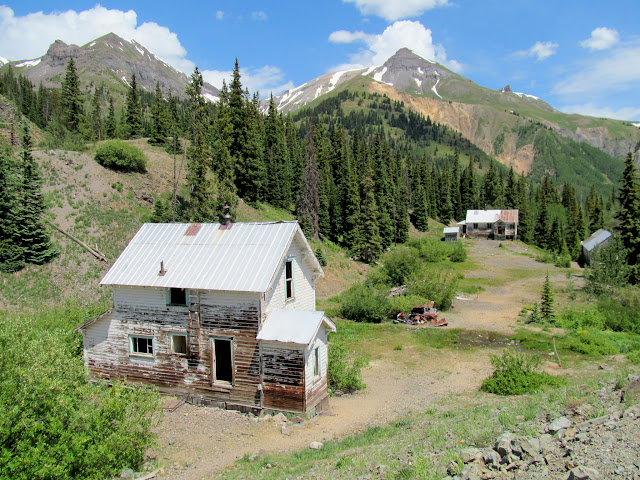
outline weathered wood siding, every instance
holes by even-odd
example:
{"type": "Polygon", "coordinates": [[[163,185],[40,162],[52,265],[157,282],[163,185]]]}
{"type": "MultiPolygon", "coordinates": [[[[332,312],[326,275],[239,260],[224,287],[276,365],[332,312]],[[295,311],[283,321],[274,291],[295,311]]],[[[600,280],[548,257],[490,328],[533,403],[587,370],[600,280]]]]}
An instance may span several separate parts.
{"type": "Polygon", "coordinates": [[[305,411],[305,354],[303,346],[295,346],[273,342],[262,341],[264,408],[279,409],[289,411],[305,411]]]}
{"type": "Polygon", "coordinates": [[[169,389],[200,394],[215,400],[259,407],[260,401],[259,387],[260,375],[259,349],[256,338],[260,320],[260,295],[231,292],[204,292],[190,291],[190,308],[166,306],[166,290],[161,288],[115,287],[114,292],[114,312],[110,317],[98,320],[84,329],[85,358],[88,370],[93,378],[125,377],[130,381],[154,384],[169,389]],[[231,338],[234,376],[233,385],[212,383],[211,370],[211,339],[215,337],[231,338]],[[188,333],[189,310],[200,315],[199,354],[191,357],[170,353],[170,333],[188,333]],[[145,356],[130,354],[130,335],[153,337],[154,356],[145,356]]]}
{"type": "Polygon", "coordinates": [[[315,282],[312,270],[308,263],[303,257],[303,251],[295,236],[287,252],[286,258],[295,258],[293,271],[294,285],[294,298],[286,300],[285,267],[284,263],[280,266],[271,289],[267,292],[267,296],[263,303],[262,310],[263,317],[267,315],[271,310],[278,309],[315,310],[316,306],[315,289],[315,282]]]}
{"type": "Polygon", "coordinates": [[[328,360],[328,345],[327,332],[325,328],[321,328],[317,336],[315,341],[306,352],[305,359],[306,366],[305,371],[305,410],[309,410],[313,408],[325,398],[328,396],[328,382],[327,378],[328,360]],[[320,371],[318,376],[314,376],[314,349],[319,348],[320,371]]]}

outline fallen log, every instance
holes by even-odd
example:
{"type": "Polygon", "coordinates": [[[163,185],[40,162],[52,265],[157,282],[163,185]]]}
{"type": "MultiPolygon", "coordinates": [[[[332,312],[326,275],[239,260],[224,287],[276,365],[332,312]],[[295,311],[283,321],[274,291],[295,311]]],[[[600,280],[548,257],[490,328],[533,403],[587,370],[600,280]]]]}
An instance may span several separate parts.
{"type": "Polygon", "coordinates": [[[98,260],[102,261],[106,261],[105,255],[100,252],[96,249],[90,247],[78,239],[62,229],[51,222],[45,219],[45,221],[55,229],[69,238],[84,248],[97,258],[98,260]]]}

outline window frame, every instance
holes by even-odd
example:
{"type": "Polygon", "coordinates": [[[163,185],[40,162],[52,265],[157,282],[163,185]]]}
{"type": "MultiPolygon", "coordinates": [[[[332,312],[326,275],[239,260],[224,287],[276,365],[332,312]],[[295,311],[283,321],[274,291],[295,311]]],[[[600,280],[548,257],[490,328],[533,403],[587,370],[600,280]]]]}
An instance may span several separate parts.
{"type": "Polygon", "coordinates": [[[175,287],[168,287],[166,290],[166,305],[170,307],[189,308],[189,289],[185,288],[183,289],[175,287]],[[185,304],[177,303],[172,303],[172,290],[183,290],[185,297],[185,304]]]}
{"type": "Polygon", "coordinates": [[[235,385],[235,379],[234,340],[232,337],[216,336],[210,337],[211,361],[211,384],[214,386],[219,386],[231,388],[235,385]],[[217,341],[224,341],[229,342],[229,353],[230,357],[229,361],[230,365],[231,381],[217,379],[217,361],[218,353],[215,345],[217,341]]]}
{"type": "Polygon", "coordinates": [[[295,257],[290,257],[286,259],[284,269],[284,279],[285,297],[285,301],[288,302],[295,300],[295,257]],[[290,278],[288,277],[287,272],[288,265],[290,265],[290,278]],[[290,289],[291,295],[288,295],[290,289]]]}
{"type": "Polygon", "coordinates": [[[169,337],[169,350],[172,355],[181,356],[187,356],[189,349],[189,341],[188,334],[183,332],[170,332],[169,337]],[[174,337],[185,337],[185,352],[183,353],[175,351],[174,344],[174,337]]]}
{"type": "Polygon", "coordinates": [[[314,379],[317,379],[321,377],[321,373],[320,352],[320,346],[318,345],[316,346],[315,346],[312,352],[313,370],[313,375],[314,379]]]}
{"type": "Polygon", "coordinates": [[[137,335],[129,334],[129,356],[135,356],[151,358],[155,358],[155,341],[154,336],[150,335],[137,335]],[[151,349],[151,353],[147,352],[136,351],[136,347],[138,347],[136,340],[141,339],[150,340],[151,349]]]}

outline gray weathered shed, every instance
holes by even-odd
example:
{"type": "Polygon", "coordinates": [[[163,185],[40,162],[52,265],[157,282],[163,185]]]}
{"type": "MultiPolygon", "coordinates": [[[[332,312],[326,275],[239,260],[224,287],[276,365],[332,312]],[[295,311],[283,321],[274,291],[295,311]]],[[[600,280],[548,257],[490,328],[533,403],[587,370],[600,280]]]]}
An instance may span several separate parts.
{"type": "Polygon", "coordinates": [[[582,251],[582,258],[584,263],[590,265],[593,254],[602,246],[607,244],[612,235],[608,230],[603,229],[599,229],[586,239],[581,241],[582,251]]]}

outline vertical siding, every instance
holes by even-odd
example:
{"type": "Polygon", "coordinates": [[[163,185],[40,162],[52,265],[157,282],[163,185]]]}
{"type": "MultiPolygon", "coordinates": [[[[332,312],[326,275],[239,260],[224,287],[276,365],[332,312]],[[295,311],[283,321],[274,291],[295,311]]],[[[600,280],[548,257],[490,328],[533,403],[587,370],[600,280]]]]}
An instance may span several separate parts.
{"type": "Polygon", "coordinates": [[[274,342],[262,342],[262,351],[264,404],[265,408],[280,409],[290,411],[305,411],[305,352],[303,346],[296,346],[274,342]]]}
{"type": "Polygon", "coordinates": [[[279,268],[272,288],[267,293],[267,297],[264,301],[262,309],[263,317],[267,315],[271,310],[282,309],[309,310],[315,310],[316,306],[315,291],[315,283],[312,269],[303,257],[303,251],[295,236],[286,254],[286,258],[292,257],[295,259],[294,268],[294,298],[288,301],[286,299],[285,268],[284,262],[279,268]]]}

